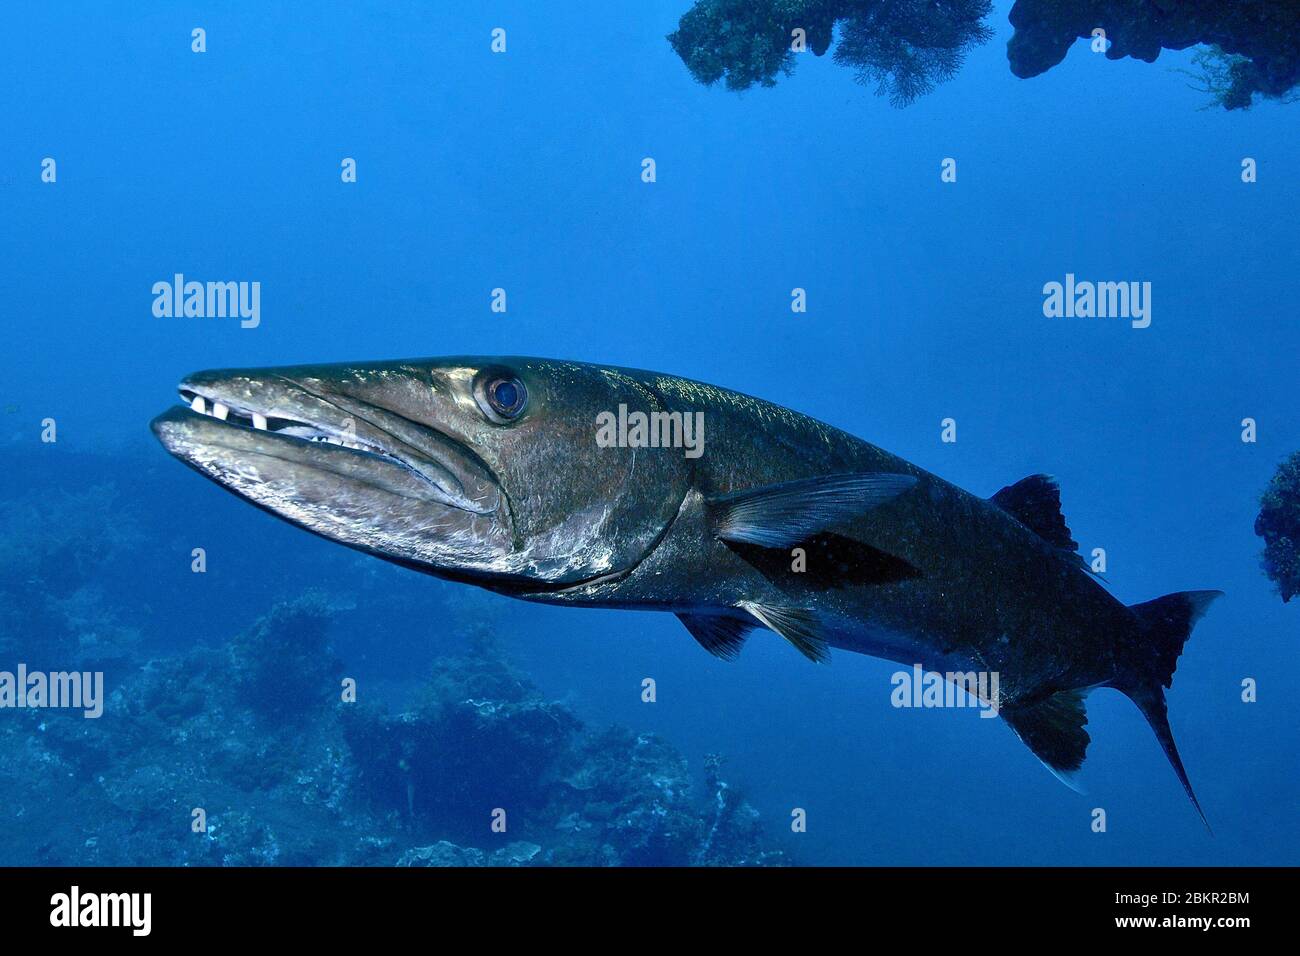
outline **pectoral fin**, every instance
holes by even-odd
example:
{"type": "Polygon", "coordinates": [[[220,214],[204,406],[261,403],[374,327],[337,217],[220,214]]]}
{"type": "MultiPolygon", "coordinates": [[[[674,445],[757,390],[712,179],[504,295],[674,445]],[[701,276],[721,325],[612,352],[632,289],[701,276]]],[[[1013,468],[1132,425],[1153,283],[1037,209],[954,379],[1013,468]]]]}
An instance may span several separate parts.
{"type": "Polygon", "coordinates": [[[716,534],[724,540],[749,543],[771,548],[789,547],[819,532],[848,521],[893,499],[916,484],[915,476],[893,473],[849,473],[796,480],[733,493],[710,500],[709,508],[714,517],[716,534]]]}

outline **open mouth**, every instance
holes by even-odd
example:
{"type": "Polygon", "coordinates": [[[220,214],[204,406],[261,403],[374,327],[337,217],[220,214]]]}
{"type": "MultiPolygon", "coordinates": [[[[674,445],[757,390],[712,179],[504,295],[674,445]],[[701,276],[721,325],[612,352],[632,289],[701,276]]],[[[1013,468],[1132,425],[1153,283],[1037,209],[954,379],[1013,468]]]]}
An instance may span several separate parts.
{"type": "Polygon", "coordinates": [[[230,425],[310,442],[320,442],[339,446],[379,457],[409,468],[410,464],[376,444],[357,438],[354,430],[300,420],[269,415],[205,397],[182,387],[179,392],[181,401],[193,411],[216,419],[230,425]]]}
{"type": "Polygon", "coordinates": [[[238,388],[220,390],[186,381],[178,389],[180,401],[190,414],[179,409],[158,418],[188,419],[197,426],[194,416],[201,416],[209,426],[205,432],[190,432],[188,440],[164,443],[176,455],[193,464],[200,446],[228,449],[222,455],[229,460],[231,451],[242,457],[280,458],[313,469],[335,472],[350,479],[378,482],[396,493],[434,501],[471,514],[489,514],[498,507],[497,495],[487,488],[470,498],[457,470],[455,443],[443,436],[430,436],[430,449],[417,448],[388,434],[372,420],[384,414],[381,409],[352,411],[308,394],[299,400],[286,391],[273,398],[275,409],[252,407],[246,398],[231,397],[228,392],[247,392],[238,388]],[[397,468],[404,478],[382,466],[397,468]]]}

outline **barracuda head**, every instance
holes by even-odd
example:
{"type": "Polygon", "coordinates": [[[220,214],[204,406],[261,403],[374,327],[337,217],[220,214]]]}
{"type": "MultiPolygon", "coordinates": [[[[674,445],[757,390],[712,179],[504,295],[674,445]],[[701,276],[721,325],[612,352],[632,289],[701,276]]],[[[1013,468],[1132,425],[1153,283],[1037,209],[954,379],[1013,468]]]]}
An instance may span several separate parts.
{"type": "Polygon", "coordinates": [[[182,404],[154,419],[152,430],[170,453],[223,487],[283,519],[329,539],[418,570],[521,595],[559,590],[628,571],[652,548],[675,515],[687,491],[689,463],[678,450],[601,447],[597,442],[597,416],[624,405],[649,411],[661,408],[655,393],[635,377],[613,368],[526,358],[450,358],[373,363],[208,371],[190,376],[178,386],[182,404]]]}

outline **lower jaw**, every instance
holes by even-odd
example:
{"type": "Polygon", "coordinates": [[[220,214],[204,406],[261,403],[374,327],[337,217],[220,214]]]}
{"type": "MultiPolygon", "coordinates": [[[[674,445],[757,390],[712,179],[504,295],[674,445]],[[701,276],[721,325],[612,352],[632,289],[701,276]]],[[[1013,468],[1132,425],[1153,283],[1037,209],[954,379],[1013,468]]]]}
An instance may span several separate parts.
{"type": "MultiPolygon", "coordinates": [[[[249,428],[223,423],[209,416],[179,408],[164,413],[154,420],[153,426],[164,446],[173,455],[222,485],[246,484],[248,467],[256,468],[259,461],[278,463],[283,469],[292,468],[380,489],[394,495],[451,509],[463,510],[415,467],[396,457],[379,452],[279,434],[275,431],[249,428]],[[167,431],[173,425],[184,429],[175,433],[167,431]],[[240,476],[238,482],[225,476],[240,476]]],[[[281,475],[280,479],[287,480],[293,476],[281,475]]]]}

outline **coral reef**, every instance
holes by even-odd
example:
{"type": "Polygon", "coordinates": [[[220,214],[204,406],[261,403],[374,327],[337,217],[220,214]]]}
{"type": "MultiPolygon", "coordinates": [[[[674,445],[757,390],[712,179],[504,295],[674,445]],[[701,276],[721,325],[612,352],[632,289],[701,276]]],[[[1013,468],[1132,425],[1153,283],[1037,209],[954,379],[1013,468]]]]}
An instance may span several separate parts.
{"type": "Polygon", "coordinates": [[[842,20],[840,40],[834,54],[835,62],[854,68],[859,83],[875,86],[876,95],[887,96],[894,107],[905,107],[956,75],[971,48],[992,39],[993,31],[983,21],[993,6],[984,0],[973,2],[937,3],[930,0],[893,0],[889,2],[861,5],[862,9],[842,20]]]}
{"type": "Polygon", "coordinates": [[[564,706],[542,700],[521,675],[515,674],[495,653],[488,642],[480,638],[468,656],[443,658],[435,663],[433,678],[422,694],[424,701],[411,711],[391,716],[363,705],[344,709],[342,716],[343,735],[358,764],[359,785],[373,807],[390,812],[413,827],[434,819],[445,834],[463,840],[485,833],[491,809],[506,808],[511,831],[535,832],[541,825],[553,782],[552,770],[566,758],[581,724],[564,706]]]}
{"type": "Polygon", "coordinates": [[[708,86],[722,80],[731,91],[776,84],[778,76],[791,74],[797,54],[792,50],[793,30],[804,29],[808,50],[819,57],[830,48],[837,23],[842,35],[834,56],[836,62],[854,69],[858,82],[872,86],[896,106],[905,106],[955,74],[970,49],[993,36],[984,21],[993,7],[989,0],[700,0],[680,18],[678,29],[667,38],[696,80],[708,86]]]}
{"type": "Polygon", "coordinates": [[[76,669],[104,669],[130,658],[138,650],[141,636],[137,628],[121,621],[116,604],[105,591],[102,571],[125,556],[142,536],[131,514],[118,506],[118,492],[112,484],[101,484],[73,492],[55,489],[0,499],[0,587],[0,659],[12,664],[19,658],[33,668],[76,669]]]}
{"type": "Polygon", "coordinates": [[[1256,94],[1281,99],[1300,82],[1300,5],[1272,0],[1017,0],[1008,15],[1015,32],[1008,44],[1008,57],[1013,74],[1022,78],[1035,77],[1061,62],[1077,38],[1091,39],[1093,29],[1105,29],[1108,59],[1132,58],[1154,62],[1162,49],[1181,50],[1202,43],[1211,47],[1196,58],[1201,88],[1227,109],[1248,108],[1256,94]]]}
{"type": "MultiPolygon", "coordinates": [[[[698,0],[682,17],[668,40],[696,81],[708,86],[721,81],[731,91],[771,85],[793,72],[798,56],[792,48],[793,30],[804,29],[808,51],[820,57],[830,49],[839,28],[834,60],[854,70],[857,80],[901,108],[956,75],[969,51],[994,35],[985,21],[992,9],[990,0],[698,0]]],[[[1105,30],[1106,57],[1155,61],[1162,49],[1180,50],[1202,44],[1188,73],[1214,105],[1230,109],[1248,108],[1257,96],[1290,101],[1300,78],[1300,4],[1258,0],[1016,0],[1008,17],[1015,30],[1006,50],[1013,75],[1023,78],[1035,77],[1060,63],[1078,38],[1091,40],[1095,29],[1105,30]]]]}
{"type": "MultiPolygon", "coordinates": [[[[699,804],[684,758],[659,737],[615,728],[590,733],[565,705],[544,700],[529,682],[502,660],[489,639],[478,639],[469,655],[439,659],[422,704],[412,711],[392,716],[359,707],[344,712],[344,734],[358,767],[357,788],[369,804],[417,832],[437,832],[454,841],[482,841],[492,810],[506,810],[509,835],[538,850],[529,854],[526,863],[574,865],[766,865],[784,862],[784,854],[764,845],[755,812],[718,777],[714,760],[705,771],[706,800],[699,804]]],[[[445,859],[448,851],[426,848],[431,859],[445,859]]],[[[501,863],[498,849],[485,857],[493,866],[501,863]]]]}
{"type": "Polygon", "coordinates": [[[1300,591],[1300,452],[1296,452],[1281,463],[1261,498],[1261,508],[1254,525],[1255,533],[1264,539],[1264,549],[1261,559],[1261,566],[1267,577],[1274,582],[1284,603],[1300,591]]]}
{"type": "Polygon", "coordinates": [[[413,848],[404,852],[395,865],[400,867],[509,866],[526,866],[532,863],[541,849],[538,845],[521,841],[514,842],[489,854],[474,847],[462,847],[444,840],[432,845],[413,848]]]}
{"type": "Polygon", "coordinates": [[[589,731],[565,705],[550,701],[504,660],[488,636],[478,636],[463,653],[438,659],[411,710],[395,714],[341,699],[341,667],[331,647],[332,608],[319,594],[280,603],[231,641],[153,660],[111,688],[103,717],[90,721],[73,711],[11,711],[0,725],[0,825],[7,834],[8,864],[117,865],[368,865],[447,866],[782,864],[786,856],[766,843],[755,813],[717,774],[717,760],[710,760],[699,800],[683,757],[659,738],[615,729],[589,731]],[[506,812],[504,833],[491,826],[498,807],[506,812]]]}
{"type": "Polygon", "coordinates": [[[276,718],[302,714],[318,708],[337,697],[338,682],[343,666],[332,654],[325,632],[335,609],[322,592],[311,590],[298,599],[278,604],[251,629],[236,637],[227,648],[230,659],[230,679],[233,687],[244,700],[263,712],[276,718]]]}

